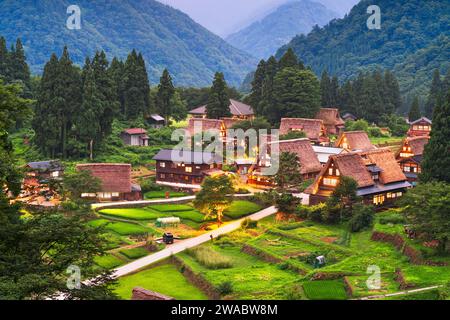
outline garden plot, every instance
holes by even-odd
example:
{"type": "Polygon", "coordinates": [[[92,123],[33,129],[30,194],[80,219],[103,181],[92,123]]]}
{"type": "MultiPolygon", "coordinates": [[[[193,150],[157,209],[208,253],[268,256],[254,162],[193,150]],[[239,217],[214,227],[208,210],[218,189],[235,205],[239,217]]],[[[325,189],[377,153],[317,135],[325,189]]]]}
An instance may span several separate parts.
{"type": "Polygon", "coordinates": [[[311,281],[303,283],[303,288],[306,295],[308,299],[313,300],[346,300],[347,296],[344,284],[342,280],[333,280],[331,281],[311,281]]]}
{"type": "Polygon", "coordinates": [[[221,260],[225,259],[232,265],[226,264],[223,268],[215,269],[208,268],[203,261],[199,262],[196,257],[185,252],[177,255],[184,263],[188,267],[196,273],[201,275],[216,288],[222,287],[224,283],[229,282],[232,288],[231,292],[224,295],[227,299],[248,299],[252,300],[275,299],[286,299],[289,290],[299,278],[298,274],[288,270],[282,270],[276,265],[266,263],[259,259],[241,252],[241,246],[229,246],[221,248],[215,245],[205,245],[209,246],[210,250],[214,250],[221,260]]]}
{"type": "Polygon", "coordinates": [[[346,277],[347,281],[351,289],[354,298],[369,296],[385,294],[394,292],[399,291],[399,283],[395,279],[395,273],[385,273],[380,275],[380,289],[369,289],[367,282],[369,275],[351,276],[346,277]]]}

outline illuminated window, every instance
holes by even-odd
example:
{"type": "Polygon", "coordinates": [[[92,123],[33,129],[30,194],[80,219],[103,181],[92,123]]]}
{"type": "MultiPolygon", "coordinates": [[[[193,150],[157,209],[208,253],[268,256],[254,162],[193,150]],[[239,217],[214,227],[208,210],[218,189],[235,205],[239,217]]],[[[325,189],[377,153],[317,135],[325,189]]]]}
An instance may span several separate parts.
{"type": "Polygon", "coordinates": [[[119,193],[115,192],[114,191],[111,195],[113,196],[111,197],[119,197],[119,193]]]}
{"type": "Polygon", "coordinates": [[[340,176],[340,172],[339,169],[336,169],[336,176],[340,176]]]}
{"type": "Polygon", "coordinates": [[[192,167],[185,167],[185,171],[188,173],[192,173],[192,167]]]}
{"type": "Polygon", "coordinates": [[[160,166],[161,168],[165,168],[166,167],[166,163],[164,162],[160,162],[160,166]]]}
{"type": "Polygon", "coordinates": [[[378,195],[375,195],[373,198],[373,204],[378,205],[382,205],[385,201],[385,196],[382,194],[378,195]]]}
{"type": "Polygon", "coordinates": [[[51,173],[51,176],[54,178],[59,177],[59,171],[55,171],[51,173]]]}
{"type": "Polygon", "coordinates": [[[82,193],[81,196],[83,198],[95,198],[96,196],[96,194],[94,193],[82,193]]]}
{"type": "Polygon", "coordinates": [[[328,173],[329,175],[333,175],[333,169],[331,168],[329,168],[328,173]]]}
{"type": "Polygon", "coordinates": [[[329,178],[324,178],[323,180],[323,184],[327,186],[336,186],[338,182],[338,180],[337,179],[329,178]]]}

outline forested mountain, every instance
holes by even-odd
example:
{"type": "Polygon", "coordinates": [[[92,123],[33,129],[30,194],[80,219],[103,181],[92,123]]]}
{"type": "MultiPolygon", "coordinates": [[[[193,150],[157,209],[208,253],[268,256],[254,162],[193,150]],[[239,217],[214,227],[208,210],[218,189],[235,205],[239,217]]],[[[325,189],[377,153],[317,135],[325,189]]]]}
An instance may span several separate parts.
{"type": "Polygon", "coordinates": [[[361,0],[345,18],[332,21],[326,26],[322,28],[314,28],[312,32],[307,35],[300,35],[294,38],[290,43],[279,50],[276,56],[280,57],[291,46],[298,56],[319,75],[326,69],[329,74],[336,75],[342,80],[356,77],[360,71],[372,71],[378,68],[391,70],[398,78],[402,94],[410,97],[414,94],[426,96],[432,77],[434,69],[439,68],[443,75],[450,66],[450,2],[446,0],[369,0],[361,0]],[[367,21],[370,15],[366,11],[370,5],[378,5],[381,9],[381,30],[368,30],[367,21]]]}
{"type": "Polygon", "coordinates": [[[114,55],[122,59],[135,48],[144,55],[151,82],[157,82],[163,70],[166,66],[174,76],[174,83],[178,85],[203,86],[210,85],[216,71],[222,71],[229,84],[239,84],[248,72],[257,65],[251,56],[236,49],[195,22],[186,14],[153,0],[98,0],[94,1],[80,0],[75,3],[81,8],[81,30],[69,30],[66,26],[66,21],[69,16],[66,9],[73,3],[67,0],[38,0],[32,1],[0,0],[0,35],[5,36],[8,43],[14,43],[18,37],[22,39],[28,62],[33,72],[42,72],[45,63],[53,52],[60,54],[66,44],[70,49],[72,58],[77,65],[82,65],[86,56],[93,56],[97,50],[105,50],[110,61],[114,55]]]}
{"type": "Polygon", "coordinates": [[[226,40],[232,45],[249,53],[258,58],[266,58],[275,53],[278,48],[287,43],[297,34],[306,34],[311,31],[314,25],[322,26],[338,16],[338,14],[328,9],[323,5],[319,3],[306,0],[295,0],[284,4],[275,9],[274,11],[262,19],[255,22],[242,30],[227,37],[226,40]]]}

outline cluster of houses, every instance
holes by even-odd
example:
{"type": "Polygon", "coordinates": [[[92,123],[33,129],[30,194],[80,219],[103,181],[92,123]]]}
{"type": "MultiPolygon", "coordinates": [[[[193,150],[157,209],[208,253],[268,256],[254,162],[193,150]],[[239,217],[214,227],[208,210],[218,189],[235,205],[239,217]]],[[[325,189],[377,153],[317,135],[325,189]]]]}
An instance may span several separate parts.
{"type": "MultiPolygon", "coordinates": [[[[295,153],[299,159],[301,177],[314,181],[304,192],[311,205],[326,201],[338,184],[341,176],[351,176],[358,184],[357,194],[366,202],[379,206],[389,205],[409,188],[415,185],[421,170],[420,165],[425,146],[428,142],[431,129],[431,120],[424,118],[411,122],[408,135],[397,153],[388,148],[378,148],[372,144],[366,132],[362,131],[346,132],[344,120],[336,108],[322,108],[314,119],[292,118],[281,118],[279,131],[281,136],[294,132],[303,132],[306,138],[276,141],[272,138],[268,140],[265,154],[259,153],[255,159],[236,159],[234,166],[242,181],[252,187],[264,189],[276,187],[272,176],[266,176],[263,169],[271,167],[271,145],[278,144],[280,154],[284,152],[295,153]]],[[[177,161],[173,156],[173,150],[164,149],[155,154],[156,170],[156,183],[178,189],[199,190],[205,177],[223,174],[224,164],[219,156],[211,153],[177,150],[177,161]]],[[[139,185],[132,178],[130,164],[97,163],[76,165],[77,170],[87,170],[101,181],[101,188],[97,192],[81,194],[83,198],[100,201],[130,201],[142,199],[142,193],[139,185]]],[[[252,107],[241,102],[230,99],[229,109],[231,116],[219,119],[207,119],[206,106],[202,106],[191,111],[187,131],[192,135],[199,126],[204,131],[213,129],[218,131],[224,143],[228,141],[227,132],[236,123],[243,120],[251,120],[255,117],[252,107]]],[[[33,194],[45,194],[49,189],[45,186],[51,178],[60,179],[64,169],[57,160],[28,164],[27,176],[24,181],[22,198],[27,199],[33,194]]],[[[131,128],[123,131],[120,136],[126,145],[145,147],[149,145],[148,132],[141,128],[131,128]]],[[[153,115],[154,126],[158,127],[164,123],[164,118],[153,115]]],[[[356,120],[354,116],[346,113],[345,120],[356,120]]]]}

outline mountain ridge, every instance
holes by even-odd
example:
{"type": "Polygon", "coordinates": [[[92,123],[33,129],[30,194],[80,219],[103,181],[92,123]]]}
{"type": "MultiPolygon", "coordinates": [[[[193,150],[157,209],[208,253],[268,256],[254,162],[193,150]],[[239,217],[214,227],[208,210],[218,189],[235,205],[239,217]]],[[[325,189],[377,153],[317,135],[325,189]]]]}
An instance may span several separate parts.
{"type": "Polygon", "coordinates": [[[17,38],[21,38],[27,55],[27,60],[34,73],[41,72],[45,62],[49,59],[52,52],[61,53],[64,45],[68,45],[71,56],[75,63],[81,65],[86,56],[92,56],[96,50],[105,50],[110,61],[114,55],[124,60],[129,52],[134,49],[141,52],[146,60],[150,79],[154,83],[158,81],[163,69],[167,67],[172,74],[176,84],[186,86],[206,86],[210,84],[216,71],[224,72],[227,81],[232,85],[238,85],[249,71],[256,65],[256,61],[252,56],[233,47],[219,37],[192,20],[189,16],[181,11],[153,0],[132,1],[128,0],[99,0],[95,1],[81,0],[77,2],[81,9],[81,30],[67,30],[66,21],[69,16],[65,11],[71,3],[66,0],[50,0],[20,1],[5,0],[0,2],[0,35],[4,36],[8,43],[13,43],[17,38]]]}
{"type": "Polygon", "coordinates": [[[323,26],[331,20],[338,17],[339,14],[330,10],[320,3],[307,0],[291,0],[280,5],[267,15],[259,20],[254,22],[247,27],[225,38],[230,44],[259,58],[264,59],[275,53],[278,48],[287,43],[297,34],[305,34],[311,31],[314,25],[318,25],[323,26]]]}

